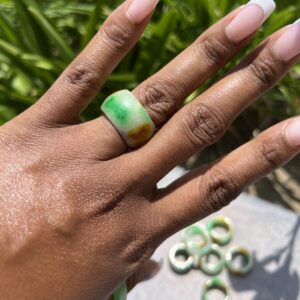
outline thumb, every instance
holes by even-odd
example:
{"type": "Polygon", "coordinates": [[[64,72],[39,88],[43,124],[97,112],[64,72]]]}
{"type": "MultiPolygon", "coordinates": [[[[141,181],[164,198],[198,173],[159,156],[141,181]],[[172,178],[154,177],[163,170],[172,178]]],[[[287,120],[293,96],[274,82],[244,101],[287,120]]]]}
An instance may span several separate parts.
{"type": "Polygon", "coordinates": [[[127,279],[127,285],[128,291],[132,290],[137,284],[151,279],[157,275],[160,270],[162,266],[162,261],[158,262],[155,261],[151,259],[145,262],[136,272],[127,279]]]}

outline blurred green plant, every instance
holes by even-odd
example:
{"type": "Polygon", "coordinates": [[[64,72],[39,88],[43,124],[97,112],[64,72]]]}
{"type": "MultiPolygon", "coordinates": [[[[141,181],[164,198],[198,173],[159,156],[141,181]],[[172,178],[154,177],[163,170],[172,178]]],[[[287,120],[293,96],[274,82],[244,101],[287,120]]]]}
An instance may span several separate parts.
{"type": "MultiPolygon", "coordinates": [[[[118,0],[71,0],[67,1],[59,0],[0,0],[0,124],[4,123],[21,112],[36,101],[49,87],[74,57],[88,42],[110,13],[122,1],[118,0]]],[[[203,31],[234,8],[246,2],[242,0],[162,0],[140,42],[130,53],[111,76],[102,92],[83,114],[83,120],[94,118],[99,115],[100,102],[111,92],[125,88],[131,89],[164,65],[190,44],[203,31]]],[[[300,76],[300,65],[296,65],[288,75],[258,102],[252,106],[250,110],[241,117],[250,126],[253,133],[253,127],[259,130],[289,116],[299,114],[300,88],[299,80],[300,76]]],[[[222,76],[240,60],[246,53],[263,39],[279,28],[295,20],[300,14],[300,2],[295,0],[278,1],[278,9],[264,26],[247,49],[213,78],[192,95],[198,94],[222,76]]],[[[249,138],[249,133],[243,132],[245,126],[240,126],[236,121],[229,132],[238,143],[249,138]]]]}

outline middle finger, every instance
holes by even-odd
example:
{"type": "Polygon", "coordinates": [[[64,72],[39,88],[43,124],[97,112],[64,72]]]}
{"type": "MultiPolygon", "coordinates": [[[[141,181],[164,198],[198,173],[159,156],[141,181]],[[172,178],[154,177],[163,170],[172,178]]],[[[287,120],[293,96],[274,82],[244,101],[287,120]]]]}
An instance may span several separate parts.
{"type": "MultiPolygon", "coordinates": [[[[183,101],[187,97],[207,80],[211,76],[235,56],[250,40],[253,35],[260,27],[267,17],[271,14],[275,7],[274,0],[260,0],[253,4],[252,2],[235,10],[204,33],[190,46],[160,71],[138,86],[133,92],[145,107],[158,128],[169,119],[178,109],[183,101]]],[[[89,132],[83,131],[87,143],[91,142],[100,144],[104,143],[107,149],[112,149],[111,156],[115,157],[125,152],[127,147],[116,131],[103,116],[82,126],[89,132]],[[106,132],[105,139],[94,134],[99,131],[106,132]],[[99,142],[94,140],[99,138],[99,142]]]]}

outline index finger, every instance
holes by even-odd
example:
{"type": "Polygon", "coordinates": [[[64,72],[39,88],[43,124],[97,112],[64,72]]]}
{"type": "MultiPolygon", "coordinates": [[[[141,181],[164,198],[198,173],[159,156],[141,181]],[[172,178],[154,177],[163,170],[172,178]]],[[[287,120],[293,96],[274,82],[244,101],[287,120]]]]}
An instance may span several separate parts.
{"type": "Polygon", "coordinates": [[[115,10],[105,22],[101,28],[88,45],[70,65],[63,73],[56,82],[35,106],[45,115],[48,120],[60,123],[70,123],[78,120],[80,113],[98,92],[105,82],[107,78],[123,58],[135,44],[144,30],[158,1],[159,0],[126,0],[119,8],[115,10]]]}

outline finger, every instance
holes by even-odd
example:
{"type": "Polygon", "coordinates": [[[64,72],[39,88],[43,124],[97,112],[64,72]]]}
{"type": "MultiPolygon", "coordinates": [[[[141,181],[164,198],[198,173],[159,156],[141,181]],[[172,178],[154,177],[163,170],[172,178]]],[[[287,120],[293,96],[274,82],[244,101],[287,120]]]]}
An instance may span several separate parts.
{"type": "MultiPolygon", "coordinates": [[[[151,259],[149,259],[142,265],[140,267],[136,272],[127,279],[126,283],[128,292],[129,292],[138,284],[145,281],[149,280],[153,278],[157,275],[160,270],[162,266],[162,260],[161,262],[157,262],[151,259]]],[[[114,300],[114,296],[113,295],[107,300],[114,300]]]]}
{"type": "Polygon", "coordinates": [[[299,117],[281,123],[269,129],[250,142],[244,145],[214,164],[207,171],[199,170],[189,174],[184,178],[176,182],[162,192],[162,199],[154,203],[156,209],[161,215],[160,220],[166,220],[163,224],[163,230],[167,236],[188,225],[198,220],[203,218],[227,205],[233,200],[249,185],[263,177],[271,171],[284,164],[296,155],[300,150],[300,118],[299,117]]]}
{"type": "MultiPolygon", "coordinates": [[[[201,35],[195,42],[161,70],[137,87],[134,92],[138,98],[146,107],[149,113],[157,126],[161,126],[167,119],[175,113],[185,99],[235,56],[238,52],[242,50],[251,39],[254,33],[259,29],[263,22],[272,12],[273,8],[264,14],[262,7],[256,4],[253,4],[240,7],[214,25],[201,35]]],[[[273,3],[273,0],[266,1],[273,3]]]]}
{"type": "Polygon", "coordinates": [[[159,272],[162,266],[162,262],[157,262],[151,259],[145,262],[133,275],[129,277],[127,281],[127,285],[128,291],[131,291],[136,285],[140,283],[151,279],[155,277],[159,272]]]}
{"type": "Polygon", "coordinates": [[[135,44],[143,31],[150,18],[150,15],[158,1],[156,0],[127,0],[107,19],[101,28],[83,52],[76,58],[39,102],[36,108],[41,110],[45,118],[51,122],[70,123],[78,120],[80,113],[92,99],[97,94],[107,78],[122,59],[135,44]]]}
{"type": "MultiPolygon", "coordinates": [[[[249,41],[262,24],[264,20],[274,9],[273,0],[258,1],[272,6],[265,8],[265,13],[260,5],[256,4],[244,6],[234,11],[209,29],[198,38],[195,42],[161,70],[136,88],[133,92],[146,108],[157,127],[159,127],[167,121],[180,106],[185,99],[208,79],[213,74],[234,57],[249,41]]],[[[114,146],[109,148],[115,149],[115,157],[127,150],[126,146],[113,127],[102,118],[90,122],[85,126],[86,130],[83,131],[86,140],[94,142],[98,135],[94,135],[95,132],[99,132],[100,129],[106,132],[111,131],[104,143],[107,145],[111,144],[114,146]]],[[[103,142],[102,136],[98,138],[99,143],[103,142]]]]}
{"type": "Polygon", "coordinates": [[[175,166],[183,162],[195,153],[216,142],[220,139],[230,125],[234,120],[245,108],[269,89],[285,74],[296,60],[297,56],[300,52],[300,23],[288,27],[274,35],[257,48],[252,54],[227,76],[205,92],[192,102],[177,113],[145,147],[139,150],[140,155],[133,158],[140,169],[151,166],[149,171],[158,176],[154,179],[158,180],[171,170],[175,166]],[[142,158],[147,157],[147,162],[142,158]]]}

